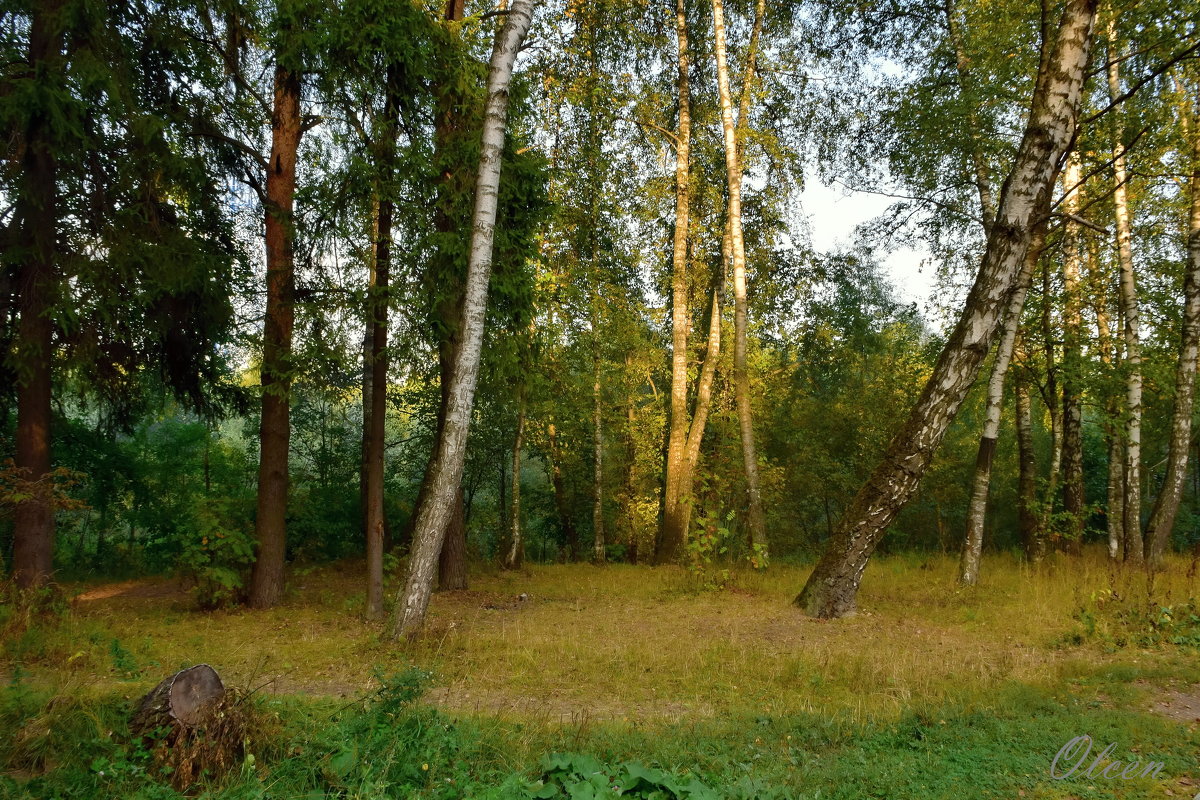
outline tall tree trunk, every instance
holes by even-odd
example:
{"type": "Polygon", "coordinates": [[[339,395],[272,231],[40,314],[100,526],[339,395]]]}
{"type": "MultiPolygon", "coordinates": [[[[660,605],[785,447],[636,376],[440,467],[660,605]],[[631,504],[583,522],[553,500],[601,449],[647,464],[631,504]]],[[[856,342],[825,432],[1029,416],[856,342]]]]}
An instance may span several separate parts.
{"type": "Polygon", "coordinates": [[[655,553],[655,563],[666,563],[674,560],[687,537],[687,528],[681,517],[680,497],[681,485],[688,482],[685,472],[687,467],[685,453],[689,429],[688,406],[688,335],[690,323],[688,264],[689,191],[690,183],[690,139],[691,135],[688,40],[685,0],[676,0],[678,123],[676,138],[675,199],[675,218],[672,257],[672,372],[670,418],[665,475],[663,518],[655,553]]]}
{"type": "Polygon", "coordinates": [[[1151,564],[1158,566],[1169,543],[1187,475],[1188,452],[1191,438],[1197,358],[1200,353],[1200,130],[1200,122],[1184,101],[1181,111],[1181,127],[1187,136],[1190,149],[1191,173],[1189,184],[1190,208],[1187,245],[1188,263],[1184,279],[1184,308],[1179,359],[1176,374],[1174,405],[1170,436],[1167,469],[1162,488],[1152,510],[1145,537],[1151,564]]]}
{"type": "Polygon", "coordinates": [[[1064,297],[1063,331],[1064,335],[1063,358],[1062,469],[1063,509],[1070,517],[1065,545],[1068,550],[1077,553],[1081,545],[1084,523],[1085,503],[1083,479],[1082,398],[1080,386],[1082,375],[1082,336],[1081,289],[1080,285],[1082,242],[1080,224],[1070,217],[1077,217],[1080,209],[1080,188],[1082,172],[1078,152],[1071,152],[1063,177],[1067,191],[1064,201],[1064,210],[1069,214],[1064,227],[1064,254],[1063,263],[1064,297]]]}
{"type": "Polygon", "coordinates": [[[1030,244],[1018,281],[1004,319],[1001,337],[989,380],[984,429],[979,443],[967,519],[966,535],[960,559],[959,582],[966,585],[975,585],[978,581],[983,537],[992,466],[1001,419],[1004,381],[1011,361],[1026,297],[1043,247],[1044,225],[1038,225],[1030,244]]]}
{"type": "Polygon", "coordinates": [[[463,472],[470,421],[482,347],[503,146],[510,83],[516,54],[529,28],[536,0],[514,0],[495,42],[490,65],[466,286],[460,330],[462,339],[456,355],[449,391],[450,401],[443,432],[433,459],[431,488],[415,515],[414,540],[405,587],[398,601],[393,635],[414,635],[424,624],[436,566],[463,472]]]}
{"type": "MultiPolygon", "coordinates": [[[[637,468],[637,443],[635,437],[637,426],[637,411],[633,394],[627,396],[625,436],[627,469],[625,474],[624,497],[624,517],[627,523],[627,532],[626,563],[638,564],[639,544],[639,521],[634,500],[637,495],[639,472],[637,468]]],[[[631,362],[631,356],[627,355],[626,360],[627,368],[631,362]]]]}
{"type": "Polygon", "coordinates": [[[726,161],[727,185],[727,217],[730,231],[735,312],[734,353],[734,385],[748,498],[748,522],[751,545],[757,548],[767,547],[750,396],[750,380],[747,366],[748,332],[748,310],[745,251],[742,222],[741,193],[742,174],[726,52],[723,0],[712,0],[718,85],[726,161]]]}
{"type": "MultiPolygon", "coordinates": [[[[26,121],[21,162],[21,186],[15,204],[23,255],[17,278],[17,305],[19,316],[15,346],[17,417],[14,463],[24,479],[36,482],[28,498],[14,506],[12,572],[16,584],[23,588],[43,585],[52,574],[55,531],[54,511],[48,483],[51,469],[52,374],[53,325],[51,312],[57,279],[55,269],[57,246],[57,163],[51,140],[53,121],[44,109],[36,108],[26,121]]],[[[62,1],[53,0],[35,5],[29,31],[28,72],[37,81],[62,82],[63,60],[62,1]]]]}
{"type": "MultiPolygon", "coordinates": [[[[426,288],[439,296],[434,309],[438,325],[439,390],[440,394],[433,444],[413,509],[423,506],[432,487],[435,457],[442,444],[450,397],[450,384],[460,342],[459,324],[464,309],[464,287],[455,267],[441,273],[430,270],[435,283],[426,288]]],[[[460,108],[465,101],[460,88],[452,83],[441,83],[435,86],[436,103],[434,133],[435,161],[442,164],[446,154],[458,146],[455,135],[462,125],[460,108]]],[[[458,235],[460,227],[451,210],[457,196],[467,190],[465,175],[446,166],[439,178],[437,202],[434,209],[434,227],[438,233],[451,237],[458,235]]],[[[459,536],[463,539],[439,554],[439,576],[466,576],[466,564],[450,564],[447,560],[465,554],[465,508],[459,508],[449,514],[450,525],[443,542],[459,536]],[[464,526],[454,527],[459,519],[464,520],[464,526]]],[[[465,0],[446,0],[442,20],[451,23],[462,21],[465,8],[465,0]]],[[[407,538],[412,542],[417,521],[415,512],[407,521],[407,538]]],[[[458,586],[439,579],[438,588],[466,588],[465,584],[458,586]]],[[[463,503],[463,492],[453,494],[455,503],[463,503]]]]}
{"type": "Polygon", "coordinates": [[[374,329],[373,322],[372,294],[376,289],[376,262],[379,238],[379,188],[377,184],[372,196],[371,227],[370,233],[372,244],[367,259],[368,272],[365,320],[362,347],[361,404],[362,426],[360,447],[359,490],[360,519],[364,542],[369,539],[368,516],[368,474],[370,459],[373,358],[374,329]]]}
{"type": "Polygon", "coordinates": [[[556,510],[562,535],[568,551],[569,560],[573,561],[578,558],[578,532],[572,516],[569,500],[567,496],[561,468],[561,457],[557,442],[557,433],[555,424],[550,421],[547,425],[548,452],[551,480],[554,493],[556,510]]]}
{"type": "Polygon", "coordinates": [[[249,606],[262,609],[274,605],[282,595],[286,539],[286,520],[289,474],[290,403],[292,336],[294,316],[294,277],[293,246],[295,232],[293,210],[296,181],[296,158],[302,132],[300,108],[300,75],[282,66],[275,67],[271,151],[266,182],[266,216],[265,223],[267,294],[261,377],[263,392],[261,419],[256,528],[258,547],[250,581],[249,606]]]}
{"type": "Polygon", "coordinates": [[[378,203],[374,265],[374,285],[368,289],[368,305],[370,312],[371,354],[370,402],[367,471],[366,548],[367,562],[367,616],[371,619],[382,618],[383,612],[384,474],[387,371],[389,362],[387,350],[388,315],[393,209],[391,187],[400,98],[399,89],[400,81],[399,66],[391,63],[387,70],[384,122],[378,157],[382,188],[378,203]]]}
{"type": "MultiPolygon", "coordinates": [[[[697,385],[697,393],[685,450],[685,468],[681,482],[678,509],[679,523],[684,531],[689,530],[694,503],[693,492],[695,474],[699,461],[701,446],[711,405],[712,393],[720,352],[721,330],[721,286],[724,277],[723,273],[715,276],[710,310],[707,346],[697,385]]],[[[665,563],[665,561],[656,559],[656,563],[665,563]]]]}
{"type": "MultiPolygon", "coordinates": [[[[1109,558],[1115,560],[1120,557],[1123,540],[1123,504],[1124,482],[1123,444],[1119,434],[1118,421],[1121,411],[1119,398],[1111,392],[1106,395],[1103,428],[1106,444],[1108,461],[1105,511],[1109,558]]],[[[1100,260],[1095,246],[1090,246],[1088,258],[1091,288],[1097,325],[1098,352],[1105,373],[1112,375],[1119,356],[1110,324],[1107,301],[1108,283],[1100,265],[1100,260]]]]}
{"type": "Polygon", "coordinates": [[[523,564],[524,546],[521,525],[521,460],[525,423],[525,393],[523,385],[519,391],[517,424],[512,452],[512,482],[509,547],[504,559],[503,564],[506,569],[517,569],[523,564]]]}
{"type": "Polygon", "coordinates": [[[1043,537],[1038,515],[1035,510],[1037,502],[1037,469],[1033,438],[1031,406],[1028,382],[1023,371],[1018,369],[1014,383],[1015,418],[1018,450],[1019,476],[1018,481],[1018,523],[1026,559],[1033,564],[1039,563],[1044,555],[1043,537]]]}
{"type": "MultiPolygon", "coordinates": [[[[593,550],[592,559],[593,563],[603,563],[606,559],[603,504],[603,447],[600,361],[598,351],[593,356],[593,530],[593,550]]],[[[593,329],[594,337],[598,335],[593,319],[593,329]]],[[[598,340],[594,346],[598,347],[598,340]]]]}
{"type": "Polygon", "coordinates": [[[837,617],[854,612],[860,578],[883,532],[915,492],[930,461],[974,380],[993,340],[1003,312],[1009,305],[1037,223],[1046,212],[1058,165],[1073,137],[1095,15],[1095,0],[1067,0],[1048,69],[1040,70],[1028,124],[1011,172],[1003,187],[997,217],[977,276],[959,320],[909,418],[887,448],[883,458],[849,506],[827,548],[795,603],[812,616],[837,617]]]}
{"type": "Polygon", "coordinates": [[[1058,369],[1055,344],[1056,333],[1052,316],[1053,297],[1049,262],[1043,264],[1042,279],[1042,328],[1046,369],[1046,380],[1043,398],[1050,421],[1051,449],[1045,496],[1042,504],[1039,525],[1044,535],[1049,532],[1060,480],[1063,444],[1062,405],[1058,387],[1058,369]]]}
{"type": "MultiPolygon", "coordinates": [[[[1120,273],[1120,310],[1123,317],[1126,373],[1126,407],[1127,417],[1125,431],[1126,447],[1124,469],[1125,494],[1123,502],[1125,545],[1125,560],[1139,564],[1143,559],[1143,543],[1141,523],[1141,447],[1142,385],[1140,339],[1140,309],[1132,253],[1132,235],[1128,211],[1124,158],[1123,152],[1117,154],[1114,164],[1116,187],[1114,193],[1117,228],[1117,250],[1120,273]]],[[[1119,92],[1119,83],[1114,86],[1114,79],[1119,80],[1115,64],[1109,69],[1110,92],[1119,92]]]]}

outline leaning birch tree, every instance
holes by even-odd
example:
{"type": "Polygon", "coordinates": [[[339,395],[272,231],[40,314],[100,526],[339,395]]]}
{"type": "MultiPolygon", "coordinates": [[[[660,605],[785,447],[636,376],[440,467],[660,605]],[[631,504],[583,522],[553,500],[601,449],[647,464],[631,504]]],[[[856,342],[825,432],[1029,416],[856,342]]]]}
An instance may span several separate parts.
{"type": "Polygon", "coordinates": [[[507,12],[505,22],[497,35],[490,60],[480,160],[477,175],[471,239],[461,325],[461,343],[455,355],[450,381],[444,429],[430,468],[430,489],[414,513],[413,546],[404,587],[398,599],[393,627],[393,637],[415,635],[423,625],[436,572],[438,558],[465,464],[466,448],[482,349],[503,147],[505,139],[509,89],[516,57],[529,29],[537,0],[515,0],[507,12]]]}
{"type": "Polygon", "coordinates": [[[1069,0],[1063,9],[1050,56],[1040,68],[1027,125],[1012,168],[1002,188],[997,213],[976,279],[955,327],[906,423],[892,440],[879,464],[846,510],[825,551],[795,603],[812,616],[831,618],[853,613],[863,571],[888,525],[913,496],[936,450],[976,378],[997,331],[1002,314],[1009,306],[1037,224],[1045,213],[1049,195],[1075,131],[1096,14],[1096,0],[1069,0]]]}

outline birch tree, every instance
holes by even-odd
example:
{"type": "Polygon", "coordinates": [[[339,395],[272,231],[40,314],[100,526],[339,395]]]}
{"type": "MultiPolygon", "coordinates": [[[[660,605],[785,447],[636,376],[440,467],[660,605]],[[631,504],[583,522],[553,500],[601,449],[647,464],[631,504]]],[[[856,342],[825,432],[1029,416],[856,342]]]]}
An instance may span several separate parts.
{"type": "Polygon", "coordinates": [[[1069,0],[1062,13],[1046,68],[1040,69],[1026,128],[1012,168],[1001,192],[997,216],[975,281],[956,326],[907,422],[893,439],[879,465],[848,507],[825,551],[795,602],[809,614],[820,617],[839,617],[854,612],[861,576],[882,534],[914,493],[937,447],[966,396],[993,341],[1002,314],[1009,305],[1039,217],[1044,214],[1058,169],[1074,134],[1096,12],[1095,0],[1069,0]]]}
{"type": "Polygon", "coordinates": [[[394,637],[415,635],[424,623],[438,558],[461,479],[483,340],[501,163],[508,103],[508,91],[517,54],[529,29],[537,0],[514,0],[495,41],[490,61],[480,160],[476,182],[473,225],[461,327],[461,343],[455,355],[443,436],[439,440],[431,467],[431,488],[416,511],[412,548],[405,585],[399,597],[393,627],[394,637]]]}
{"type": "MultiPolygon", "coordinates": [[[[730,84],[723,1],[713,0],[714,40],[726,166],[727,188],[727,218],[734,297],[734,344],[733,361],[735,400],[737,409],[748,498],[748,522],[751,543],[756,549],[767,547],[750,394],[750,378],[747,370],[748,310],[745,247],[742,220],[742,166],[730,84]]],[[[753,53],[761,23],[761,11],[752,37],[747,79],[752,69],[753,53]]],[[[743,97],[748,99],[747,86],[743,84],[743,97]]]]}
{"type": "Polygon", "coordinates": [[[1160,565],[1171,535],[1187,476],[1188,453],[1191,441],[1197,359],[1200,354],[1200,90],[1193,84],[1188,92],[1182,91],[1179,106],[1180,127],[1184,134],[1184,163],[1188,164],[1187,194],[1189,201],[1186,250],[1187,256],[1183,283],[1184,303],[1181,338],[1176,375],[1166,474],[1152,510],[1145,534],[1149,560],[1154,567],[1160,565]]]}

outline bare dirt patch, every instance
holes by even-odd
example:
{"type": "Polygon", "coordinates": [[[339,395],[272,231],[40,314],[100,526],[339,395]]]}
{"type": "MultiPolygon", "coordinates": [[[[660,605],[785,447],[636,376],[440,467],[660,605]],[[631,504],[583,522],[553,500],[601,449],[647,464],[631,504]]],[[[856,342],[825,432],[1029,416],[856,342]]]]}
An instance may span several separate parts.
{"type": "Polygon", "coordinates": [[[1161,690],[1153,700],[1149,710],[1155,713],[1181,722],[1190,724],[1200,722],[1200,685],[1195,685],[1182,690],[1174,689],[1161,690]]]}

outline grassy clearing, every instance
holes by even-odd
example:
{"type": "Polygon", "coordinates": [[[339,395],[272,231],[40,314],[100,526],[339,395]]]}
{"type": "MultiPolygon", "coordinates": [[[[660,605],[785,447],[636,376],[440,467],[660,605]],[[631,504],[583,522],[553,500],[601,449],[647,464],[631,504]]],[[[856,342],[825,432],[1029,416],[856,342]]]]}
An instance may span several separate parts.
{"type": "Polygon", "coordinates": [[[163,675],[186,664],[210,662],[235,686],[261,687],[253,702],[273,732],[250,744],[259,759],[223,791],[233,796],[481,796],[527,797],[589,773],[618,785],[632,779],[625,762],[662,767],[682,798],[689,780],[728,797],[962,797],[965,780],[979,797],[1192,797],[1200,745],[1194,724],[1146,712],[1200,684],[1200,619],[1189,602],[1196,590],[1182,560],[1150,584],[1143,573],[1112,573],[1099,552],[1080,559],[1053,560],[1035,574],[1007,555],[985,560],[983,586],[967,590],[954,586],[952,558],[908,556],[876,559],[864,579],[859,616],[831,623],[805,618],[789,605],[807,569],[777,564],[764,574],[738,573],[733,589],[703,593],[686,571],[622,566],[533,566],[521,572],[476,574],[470,591],[435,596],[428,634],[417,643],[398,645],[381,639],[382,627],[361,621],[360,564],[347,563],[294,576],[289,601],[269,612],[193,612],[189,596],[168,580],[81,589],[68,614],[5,621],[3,726],[20,734],[0,750],[9,794],[94,783],[81,796],[150,791],[120,733],[128,704],[163,675]],[[1061,745],[1081,733],[1117,746],[1112,758],[1164,761],[1158,781],[1050,780],[1048,766],[1061,745]],[[380,683],[413,665],[432,674],[429,686],[416,705],[378,707],[393,691],[380,683]],[[129,762],[121,787],[101,791],[91,762],[120,763],[129,762]],[[551,752],[573,752],[592,762],[540,762],[551,752]],[[412,773],[387,766],[418,759],[430,769],[412,773]],[[407,730],[403,746],[391,734],[407,730]]]}

